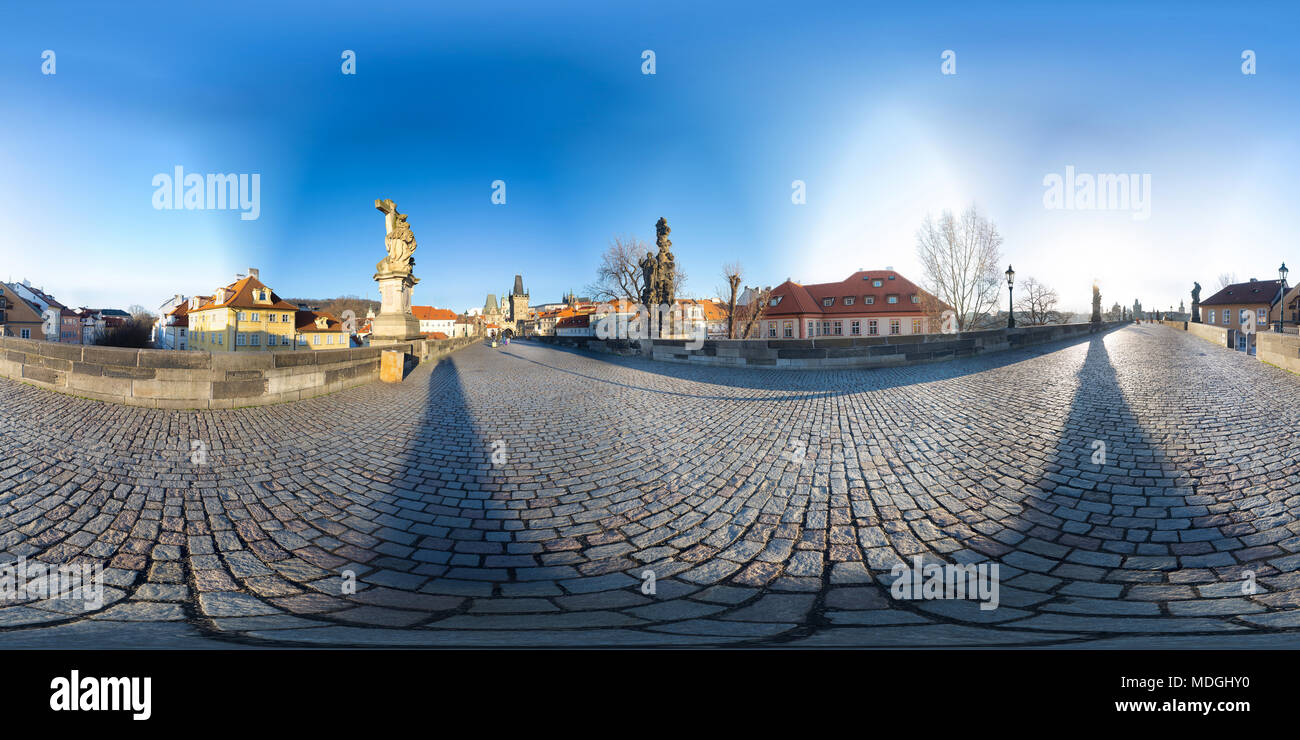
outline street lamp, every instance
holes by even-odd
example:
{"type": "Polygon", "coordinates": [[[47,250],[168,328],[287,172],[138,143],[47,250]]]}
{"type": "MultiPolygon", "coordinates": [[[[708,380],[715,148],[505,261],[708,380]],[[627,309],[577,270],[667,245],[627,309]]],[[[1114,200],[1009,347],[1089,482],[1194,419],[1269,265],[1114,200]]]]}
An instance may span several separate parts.
{"type": "Polygon", "coordinates": [[[1010,263],[1005,273],[1007,280],[1009,294],[1008,317],[1008,329],[1015,328],[1015,324],[1013,306],[1013,285],[1015,273],[1010,263]]]}
{"type": "Polygon", "coordinates": [[[1284,325],[1285,311],[1286,307],[1283,302],[1286,294],[1286,281],[1289,272],[1284,261],[1280,267],[1278,272],[1279,276],[1279,318],[1277,326],[1278,333],[1284,333],[1284,325]]]}

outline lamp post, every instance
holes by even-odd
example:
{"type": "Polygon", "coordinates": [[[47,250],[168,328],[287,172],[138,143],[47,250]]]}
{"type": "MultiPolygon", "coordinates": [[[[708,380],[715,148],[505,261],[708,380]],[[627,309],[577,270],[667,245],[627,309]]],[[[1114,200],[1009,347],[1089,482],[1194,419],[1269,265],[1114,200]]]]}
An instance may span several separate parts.
{"type": "Polygon", "coordinates": [[[1287,268],[1287,263],[1282,263],[1282,267],[1278,267],[1278,333],[1282,334],[1287,322],[1287,304],[1282,302],[1287,299],[1287,273],[1290,272],[1287,268]]]}
{"type": "Polygon", "coordinates": [[[1013,305],[1013,285],[1015,273],[1010,263],[1005,273],[1007,280],[1009,294],[1008,317],[1007,329],[1015,328],[1015,323],[1013,305]]]}

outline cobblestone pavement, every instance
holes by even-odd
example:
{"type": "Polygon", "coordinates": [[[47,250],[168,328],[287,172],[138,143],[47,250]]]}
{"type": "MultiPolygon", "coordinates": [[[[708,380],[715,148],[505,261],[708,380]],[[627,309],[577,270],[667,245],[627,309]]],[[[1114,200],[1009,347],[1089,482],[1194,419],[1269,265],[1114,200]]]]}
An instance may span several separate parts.
{"type": "Polygon", "coordinates": [[[293,404],[218,412],[181,412],[112,406],[0,380],[0,559],[103,563],[108,587],[100,610],[67,600],[0,601],[0,647],[280,645],[545,646],[735,645],[1300,647],[1300,403],[1300,378],[1169,328],[1144,324],[1092,338],[941,364],[832,372],[705,368],[572,352],[531,343],[471,347],[392,386],[377,384],[293,404]],[[998,563],[1001,605],[989,611],[963,600],[897,601],[889,595],[890,567],[915,555],[935,563],[998,563]],[[642,593],[646,570],[654,572],[655,593],[642,593]],[[192,459],[193,439],[202,442],[208,458],[192,459]]]}

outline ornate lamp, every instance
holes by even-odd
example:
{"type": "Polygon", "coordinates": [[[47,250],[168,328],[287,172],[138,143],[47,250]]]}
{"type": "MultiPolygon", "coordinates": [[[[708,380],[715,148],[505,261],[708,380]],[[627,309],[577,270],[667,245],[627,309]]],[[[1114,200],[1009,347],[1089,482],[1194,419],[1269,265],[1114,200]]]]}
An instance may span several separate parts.
{"type": "Polygon", "coordinates": [[[1009,295],[1008,318],[1008,328],[1015,328],[1015,324],[1013,304],[1013,286],[1015,273],[1010,263],[1005,273],[1007,280],[1009,295]]]}

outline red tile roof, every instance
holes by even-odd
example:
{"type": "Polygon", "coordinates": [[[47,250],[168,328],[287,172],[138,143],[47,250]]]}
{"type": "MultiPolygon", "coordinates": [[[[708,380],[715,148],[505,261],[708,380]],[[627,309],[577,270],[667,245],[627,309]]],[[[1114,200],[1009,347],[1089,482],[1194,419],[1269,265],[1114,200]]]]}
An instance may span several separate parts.
{"type": "Polygon", "coordinates": [[[295,312],[295,328],[298,333],[327,332],[343,332],[343,326],[340,320],[327,312],[319,311],[306,311],[300,310],[295,312]],[[315,322],[318,317],[326,318],[326,329],[318,328],[315,322]]]}
{"type": "Polygon", "coordinates": [[[453,311],[446,309],[441,309],[428,306],[412,306],[411,309],[414,316],[419,320],[448,320],[455,321],[457,317],[453,311]]]}
{"type": "Polygon", "coordinates": [[[1270,305],[1278,298],[1280,280],[1265,280],[1233,284],[1225,287],[1207,299],[1201,302],[1200,306],[1213,305],[1264,304],[1270,305]]]}
{"type": "Polygon", "coordinates": [[[270,292],[270,303],[257,302],[253,298],[253,290],[270,290],[256,278],[248,276],[225,287],[226,301],[219,303],[215,302],[215,296],[207,298],[202,302],[197,310],[203,310],[222,307],[230,308],[296,310],[296,306],[282,300],[274,292],[270,292]]]}
{"type": "Polygon", "coordinates": [[[927,314],[927,299],[938,301],[934,297],[895,271],[885,270],[857,271],[841,282],[803,285],[788,280],[772,290],[770,299],[780,299],[776,306],[767,306],[765,314],[772,317],[802,315],[868,314],[921,316],[927,314]],[[897,303],[888,303],[890,295],[897,296],[897,303]],[[919,302],[913,304],[911,296],[918,296],[919,302]],[[832,306],[823,305],[827,299],[832,299],[832,306]],[[868,296],[875,298],[871,304],[865,300],[868,296]],[[873,285],[877,279],[881,282],[880,288],[873,285]],[[852,303],[846,304],[845,297],[852,299],[852,303]]]}
{"type": "Polygon", "coordinates": [[[582,314],[570,315],[559,319],[556,324],[556,329],[565,328],[587,328],[590,324],[591,313],[582,313],[582,314]]]}

